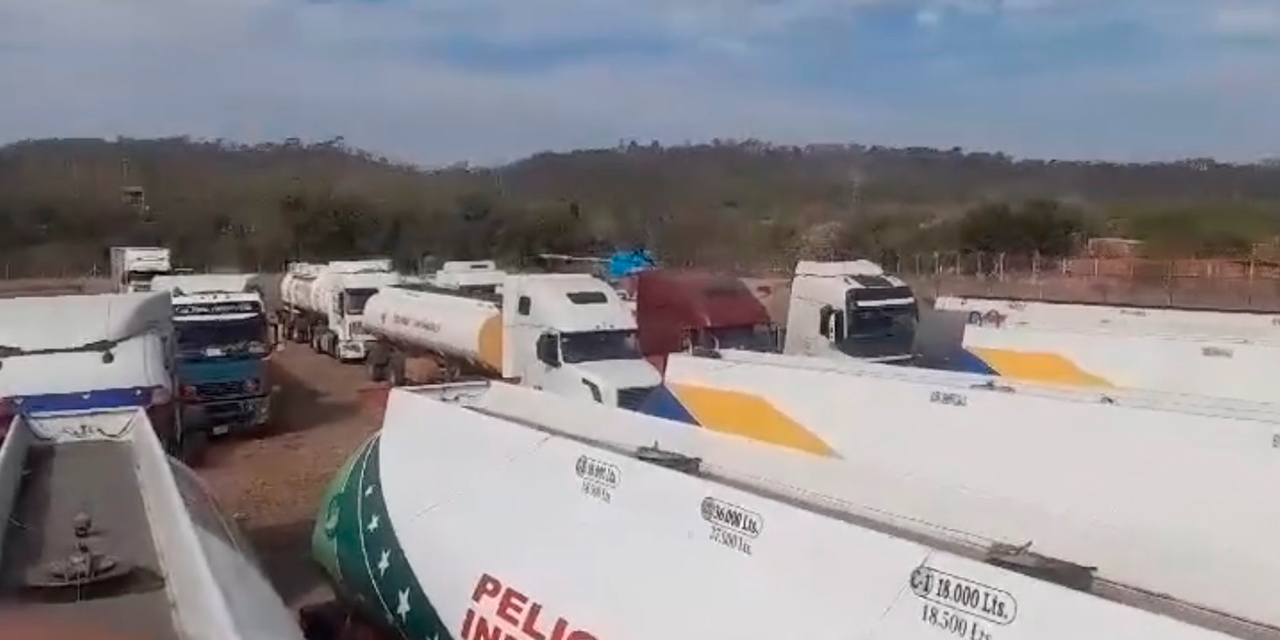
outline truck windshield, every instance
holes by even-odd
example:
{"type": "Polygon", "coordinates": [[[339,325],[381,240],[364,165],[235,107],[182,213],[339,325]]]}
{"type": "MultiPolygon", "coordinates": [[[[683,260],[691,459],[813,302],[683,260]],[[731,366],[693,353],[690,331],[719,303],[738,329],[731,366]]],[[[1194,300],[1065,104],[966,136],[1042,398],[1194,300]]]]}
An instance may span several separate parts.
{"type": "Polygon", "coordinates": [[[343,311],[345,315],[362,315],[368,300],[377,292],[377,288],[362,288],[358,289],[348,289],[344,290],[343,299],[343,311]]]}
{"type": "Polygon", "coordinates": [[[574,363],[609,360],[637,359],[642,357],[639,348],[636,331],[632,330],[614,330],[560,334],[562,360],[567,363],[574,363]]]}
{"type": "Polygon", "coordinates": [[[713,328],[708,331],[715,340],[714,348],[742,350],[760,352],[770,352],[777,351],[776,338],[770,326],[762,324],[749,326],[713,328]]]}
{"type": "Polygon", "coordinates": [[[914,333],[917,316],[917,310],[915,304],[903,305],[877,306],[873,307],[853,306],[849,309],[849,316],[852,320],[848,330],[848,336],[853,338],[864,337],[872,337],[903,332],[914,333]]]}
{"type": "Polygon", "coordinates": [[[251,318],[232,320],[206,320],[194,321],[186,320],[176,323],[178,350],[185,354],[201,354],[206,349],[212,347],[230,351],[247,350],[254,344],[264,345],[266,340],[266,325],[263,316],[256,316],[251,318]]]}

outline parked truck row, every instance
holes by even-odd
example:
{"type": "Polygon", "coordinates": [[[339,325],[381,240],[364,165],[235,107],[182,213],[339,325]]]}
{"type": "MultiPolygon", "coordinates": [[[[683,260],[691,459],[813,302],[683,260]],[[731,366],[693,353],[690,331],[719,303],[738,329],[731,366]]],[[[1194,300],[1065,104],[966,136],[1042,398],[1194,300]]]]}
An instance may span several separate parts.
{"type": "Polygon", "coordinates": [[[635,407],[660,384],[663,359],[672,352],[732,348],[891,362],[909,360],[917,320],[916,301],[908,287],[868,261],[798,264],[785,328],[777,326],[752,292],[734,275],[658,269],[627,253],[628,260],[610,260],[616,283],[588,273],[505,273],[491,261],[449,261],[424,279],[396,274],[387,259],[292,264],[280,283],[282,305],[277,322],[286,336],[346,362],[365,362],[372,379],[397,385],[452,380],[468,375],[519,380],[522,384],[617,406],[635,407]]]}
{"type": "MultiPolygon", "coordinates": [[[[320,507],[311,543],[339,598],[303,615],[309,640],[385,638],[490,640],[506,636],[574,640],[614,637],[849,635],[913,639],[941,633],[974,640],[1103,637],[1280,639],[1280,612],[1266,596],[1280,586],[1280,562],[1268,541],[1280,516],[1265,490],[1276,480],[1264,446],[1280,421],[1274,408],[1142,395],[1023,390],[985,376],[850,363],[899,361],[909,353],[918,317],[911,290],[870,263],[800,263],[791,284],[785,326],[775,326],[756,293],[737,277],[639,268],[612,284],[586,274],[507,274],[487,262],[447,264],[430,278],[405,278],[382,259],[292,266],[281,285],[280,329],[338,360],[363,361],[372,377],[403,385],[446,379],[448,384],[392,391],[381,431],[364,443],[339,472],[320,507]],[[1158,453],[1169,468],[1135,469],[1133,461],[1158,453]],[[1185,475],[1187,468],[1221,470],[1216,481],[1185,475]],[[610,579],[620,592],[603,595],[597,585],[610,579]],[[617,290],[632,286],[634,307],[617,290]]],[[[270,407],[266,362],[272,350],[259,288],[250,277],[168,274],[147,280],[156,293],[0,301],[0,425],[10,431],[0,448],[0,512],[11,522],[0,542],[0,582],[36,570],[69,542],[88,574],[44,573],[41,589],[110,581],[134,565],[166,582],[137,598],[107,589],[94,614],[156,637],[294,640],[299,634],[228,520],[214,511],[191,471],[163,455],[186,456],[205,434],[257,426],[270,407]],[[83,506],[124,551],[107,562],[80,535],[83,506]],[[75,520],[72,534],[46,524],[75,520]]]]}

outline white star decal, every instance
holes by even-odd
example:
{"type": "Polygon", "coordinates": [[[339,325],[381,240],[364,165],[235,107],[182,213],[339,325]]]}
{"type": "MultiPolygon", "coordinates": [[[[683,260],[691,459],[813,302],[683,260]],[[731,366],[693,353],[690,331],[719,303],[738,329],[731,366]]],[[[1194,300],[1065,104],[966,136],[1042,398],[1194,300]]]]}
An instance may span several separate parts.
{"type": "Polygon", "coordinates": [[[379,515],[375,513],[372,516],[368,525],[367,524],[367,529],[370,533],[376,531],[379,525],[379,515]]]}
{"type": "Polygon", "coordinates": [[[389,560],[390,552],[386,550],[381,552],[377,566],[381,578],[384,575],[390,564],[389,560]]]}
{"type": "Polygon", "coordinates": [[[375,485],[368,485],[365,490],[364,494],[366,497],[371,496],[375,489],[375,485]]]}
{"type": "Polygon", "coordinates": [[[407,614],[410,612],[411,608],[409,604],[409,595],[410,591],[407,588],[398,592],[398,604],[396,612],[400,617],[402,622],[406,622],[407,614]]]}

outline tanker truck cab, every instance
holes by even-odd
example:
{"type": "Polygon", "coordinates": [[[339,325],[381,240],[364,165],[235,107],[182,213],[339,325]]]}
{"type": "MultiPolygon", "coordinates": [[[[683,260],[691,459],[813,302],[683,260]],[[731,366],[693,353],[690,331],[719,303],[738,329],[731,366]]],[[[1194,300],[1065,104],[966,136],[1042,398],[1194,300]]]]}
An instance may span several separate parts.
{"type": "Polygon", "coordinates": [[[345,362],[357,362],[365,359],[369,344],[375,339],[364,327],[363,318],[366,304],[379,288],[401,282],[401,276],[392,270],[390,259],[373,259],[357,261],[336,261],[329,263],[316,278],[313,291],[315,307],[324,310],[326,327],[313,335],[313,345],[317,350],[345,362]]]}
{"type": "Polygon", "coordinates": [[[208,430],[210,435],[262,430],[269,421],[272,389],[268,374],[268,359],[272,349],[263,302],[259,293],[244,292],[183,294],[179,291],[173,296],[181,402],[187,428],[208,430]]]}
{"type": "Polygon", "coordinates": [[[884,272],[880,266],[867,260],[842,262],[818,262],[802,261],[797,264],[789,306],[784,354],[825,357],[849,357],[878,362],[894,362],[910,360],[919,316],[915,296],[905,282],[884,272]]]}
{"type": "Polygon", "coordinates": [[[526,385],[562,395],[635,410],[661,382],[661,375],[643,356],[640,349],[635,318],[611,287],[599,279],[583,274],[538,274],[509,277],[503,286],[503,322],[505,326],[504,370],[511,377],[519,377],[526,385]]]}

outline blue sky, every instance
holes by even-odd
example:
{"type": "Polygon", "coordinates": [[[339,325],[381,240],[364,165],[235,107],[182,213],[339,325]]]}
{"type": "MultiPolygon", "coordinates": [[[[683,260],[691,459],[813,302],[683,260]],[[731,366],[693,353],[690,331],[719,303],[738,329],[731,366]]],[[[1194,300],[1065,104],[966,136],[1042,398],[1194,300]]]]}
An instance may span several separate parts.
{"type": "Polygon", "coordinates": [[[505,161],[539,150],[613,145],[620,139],[681,141],[752,137],[790,143],[842,141],[1001,150],[1021,156],[1119,159],[1155,159],[1210,155],[1235,161],[1280,155],[1280,0],[510,0],[0,0],[0,140],[48,136],[189,135],[247,140],[344,135],[350,143],[423,164],[505,161]]]}

